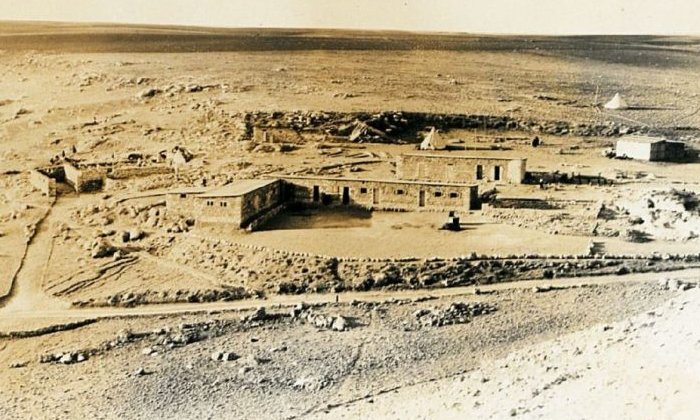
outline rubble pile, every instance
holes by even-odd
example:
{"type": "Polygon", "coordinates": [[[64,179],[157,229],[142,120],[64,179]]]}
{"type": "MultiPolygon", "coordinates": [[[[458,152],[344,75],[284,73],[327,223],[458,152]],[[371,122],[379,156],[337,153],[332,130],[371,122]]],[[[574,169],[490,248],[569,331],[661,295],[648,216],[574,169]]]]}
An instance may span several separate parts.
{"type": "Polygon", "coordinates": [[[425,327],[439,327],[448,325],[469,323],[473,317],[484,315],[495,312],[497,309],[495,305],[491,304],[478,302],[472,303],[466,303],[456,302],[449,305],[447,308],[441,309],[434,308],[430,309],[418,309],[413,315],[420,326],[425,327]]]}
{"type": "Polygon", "coordinates": [[[87,301],[73,301],[72,304],[76,306],[112,306],[131,307],[136,305],[152,303],[189,303],[212,302],[240,300],[251,297],[251,295],[244,287],[227,287],[223,289],[213,289],[209,288],[188,290],[176,290],[172,292],[163,291],[161,292],[147,290],[143,292],[128,292],[120,294],[109,295],[103,300],[99,300],[91,299],[87,301]]]}
{"type": "Polygon", "coordinates": [[[696,288],[700,287],[700,283],[696,281],[688,281],[672,278],[661,278],[658,283],[661,288],[665,290],[684,291],[692,288],[696,288]]]}
{"type": "Polygon", "coordinates": [[[160,343],[164,347],[169,348],[182,347],[192,343],[198,342],[211,334],[210,328],[213,326],[208,323],[202,324],[182,324],[175,330],[166,332],[160,343]]]}
{"type": "Polygon", "coordinates": [[[85,362],[89,357],[88,353],[79,351],[75,352],[62,352],[42,355],[39,359],[40,363],[71,364],[85,362]]]}
{"type": "Polygon", "coordinates": [[[301,321],[322,329],[329,329],[335,331],[344,331],[350,328],[350,320],[344,316],[338,315],[327,315],[317,312],[311,307],[303,303],[299,303],[291,311],[291,315],[292,319],[301,321]]]}
{"type": "Polygon", "coordinates": [[[502,130],[517,130],[554,135],[567,135],[609,137],[645,131],[644,127],[632,127],[613,122],[593,124],[574,124],[564,121],[536,121],[529,119],[519,119],[503,116],[487,115],[441,114],[415,112],[389,111],[377,113],[357,112],[352,113],[299,111],[288,113],[275,111],[246,113],[242,117],[245,122],[247,137],[252,138],[253,127],[266,128],[284,128],[307,132],[316,131],[332,136],[342,136],[358,142],[395,142],[406,139],[413,139],[428,127],[434,127],[441,130],[475,128],[502,130]]]}
{"type": "MultiPolygon", "coordinates": [[[[151,98],[157,95],[162,94],[171,97],[181,93],[195,93],[220,89],[224,89],[227,87],[222,84],[215,84],[181,83],[176,84],[172,84],[158,88],[154,87],[148,87],[142,90],[137,94],[136,99],[144,99],[151,98]]],[[[151,81],[150,79],[144,78],[121,80],[117,85],[113,86],[117,88],[126,86],[141,85],[151,81]]]]}
{"type": "Polygon", "coordinates": [[[106,342],[101,345],[99,351],[106,351],[115,348],[123,347],[138,342],[145,340],[155,344],[144,347],[142,354],[147,355],[151,355],[182,347],[210,338],[216,337],[222,334],[228,324],[218,320],[209,320],[195,323],[182,323],[175,327],[170,327],[158,328],[151,331],[135,332],[128,330],[121,330],[114,339],[106,342]]]}
{"type": "Polygon", "coordinates": [[[621,197],[614,209],[617,215],[623,215],[610,222],[614,224],[620,225],[620,230],[624,231],[627,239],[634,242],[640,242],[652,240],[683,241],[696,240],[700,235],[700,198],[695,192],[670,188],[670,189],[646,191],[635,195],[627,199],[621,197]]]}
{"type": "MultiPolygon", "coordinates": [[[[556,209],[544,211],[532,209],[524,209],[498,208],[488,207],[482,213],[495,221],[509,224],[513,226],[533,229],[551,234],[570,235],[577,235],[584,236],[589,235],[595,230],[598,223],[596,209],[568,208],[560,210],[556,209]]],[[[603,236],[602,232],[598,232],[598,236],[603,236]]]]}

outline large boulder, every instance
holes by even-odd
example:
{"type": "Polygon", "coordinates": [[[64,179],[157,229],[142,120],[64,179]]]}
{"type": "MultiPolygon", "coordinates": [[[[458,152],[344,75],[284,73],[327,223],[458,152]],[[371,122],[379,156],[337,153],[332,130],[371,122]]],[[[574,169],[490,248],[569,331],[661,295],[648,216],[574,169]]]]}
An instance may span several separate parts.
{"type": "Polygon", "coordinates": [[[92,243],[91,250],[91,256],[94,258],[102,258],[107,257],[112,255],[116,252],[116,248],[109,243],[105,238],[99,238],[92,243]]]}

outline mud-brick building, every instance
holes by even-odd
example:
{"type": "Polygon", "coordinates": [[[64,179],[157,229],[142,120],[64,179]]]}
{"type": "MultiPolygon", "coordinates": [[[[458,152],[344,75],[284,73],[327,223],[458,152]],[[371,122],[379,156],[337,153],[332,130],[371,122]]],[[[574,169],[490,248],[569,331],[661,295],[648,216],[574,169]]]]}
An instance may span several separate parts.
{"type": "Polygon", "coordinates": [[[107,163],[101,164],[97,163],[93,164],[80,164],[72,162],[65,162],[64,167],[65,181],[78,192],[89,192],[102,190],[108,173],[110,172],[111,165],[107,163]]]}
{"type": "Polygon", "coordinates": [[[690,154],[686,149],[685,143],[680,141],[674,141],[659,137],[641,136],[634,135],[621,138],[616,142],[615,155],[618,157],[650,161],[682,161],[688,159],[690,154]]]}
{"type": "Polygon", "coordinates": [[[49,166],[35,169],[30,171],[29,178],[30,184],[44,195],[51,197],[56,197],[57,193],[57,182],[65,182],[65,175],[64,168],[61,164],[54,166],[49,166]]]}
{"type": "Polygon", "coordinates": [[[353,205],[375,210],[419,211],[424,210],[442,211],[457,210],[469,210],[478,209],[480,205],[478,194],[478,189],[476,185],[440,182],[420,182],[404,180],[384,180],[299,176],[284,176],[284,196],[287,200],[299,203],[325,205],[353,205]]]}
{"type": "Polygon", "coordinates": [[[252,230],[283,210],[287,203],[296,203],[313,206],[357,206],[372,210],[409,211],[466,211],[480,208],[477,185],[436,182],[422,182],[402,180],[385,180],[300,176],[284,176],[280,179],[239,180],[214,189],[190,188],[173,190],[166,194],[166,211],[169,217],[193,219],[197,225],[227,225],[234,229],[243,228],[252,230]]]}
{"type": "Polygon", "coordinates": [[[521,184],[526,178],[526,159],[522,158],[471,156],[450,152],[448,153],[412,153],[400,155],[397,159],[397,165],[396,172],[397,178],[404,180],[423,181],[432,181],[454,183],[478,184],[491,182],[498,183],[521,184]]]}
{"type": "Polygon", "coordinates": [[[204,191],[200,189],[183,189],[170,192],[166,196],[166,210],[169,216],[179,216],[194,219],[198,225],[217,224],[231,225],[236,228],[245,228],[257,218],[261,217],[266,213],[282,204],[282,182],[277,179],[261,179],[259,180],[239,180],[220,187],[204,191]]]}

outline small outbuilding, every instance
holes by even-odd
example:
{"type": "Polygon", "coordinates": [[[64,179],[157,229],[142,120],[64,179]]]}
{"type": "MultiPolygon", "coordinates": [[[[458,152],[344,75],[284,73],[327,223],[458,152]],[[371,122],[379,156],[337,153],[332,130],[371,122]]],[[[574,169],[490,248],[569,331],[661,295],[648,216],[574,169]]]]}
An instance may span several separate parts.
{"type": "Polygon", "coordinates": [[[615,156],[619,158],[626,158],[649,161],[680,161],[688,159],[689,155],[684,142],[680,141],[669,140],[661,137],[641,136],[628,136],[618,139],[615,150],[615,156]]]}
{"type": "Polygon", "coordinates": [[[223,186],[204,191],[200,189],[176,190],[166,194],[167,211],[170,216],[192,218],[199,224],[231,225],[237,228],[245,228],[252,222],[281,204],[281,181],[277,179],[237,180],[223,186]]]}

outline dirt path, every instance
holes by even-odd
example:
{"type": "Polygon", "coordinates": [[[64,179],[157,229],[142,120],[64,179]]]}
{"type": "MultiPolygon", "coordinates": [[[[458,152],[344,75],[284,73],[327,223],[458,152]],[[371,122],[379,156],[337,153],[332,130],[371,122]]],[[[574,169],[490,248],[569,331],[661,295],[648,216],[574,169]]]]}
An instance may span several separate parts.
{"type": "MultiPolygon", "coordinates": [[[[253,309],[259,307],[280,307],[291,306],[303,301],[310,304],[335,302],[336,294],[276,295],[264,300],[245,300],[229,302],[158,304],[126,308],[121,307],[74,308],[62,307],[45,296],[33,285],[27,285],[25,290],[7,307],[0,309],[0,321],[16,321],[20,323],[32,320],[47,320],[54,323],[79,319],[89,319],[169,315],[253,309]],[[38,301],[31,300],[39,297],[38,301]],[[44,304],[49,299],[49,304],[44,304]]],[[[513,282],[478,286],[482,293],[499,290],[532,288],[536,286],[553,286],[592,285],[625,282],[645,282],[656,281],[660,278],[673,278],[681,280],[695,280],[700,278],[700,269],[691,269],[678,272],[662,273],[642,273],[623,276],[616,275],[513,282]]],[[[425,296],[444,297],[474,294],[475,286],[427,290],[423,289],[412,290],[363,292],[349,292],[338,294],[339,302],[346,303],[353,300],[364,301],[380,301],[390,299],[407,299],[425,296]]]]}
{"type": "Polygon", "coordinates": [[[50,256],[53,250],[53,233],[51,229],[51,216],[54,208],[49,208],[45,216],[36,224],[36,231],[28,246],[20,268],[11,286],[10,292],[3,304],[2,313],[27,312],[41,313],[46,310],[64,309],[68,308],[69,303],[64,303],[47,295],[43,290],[43,281],[50,256]]]}

